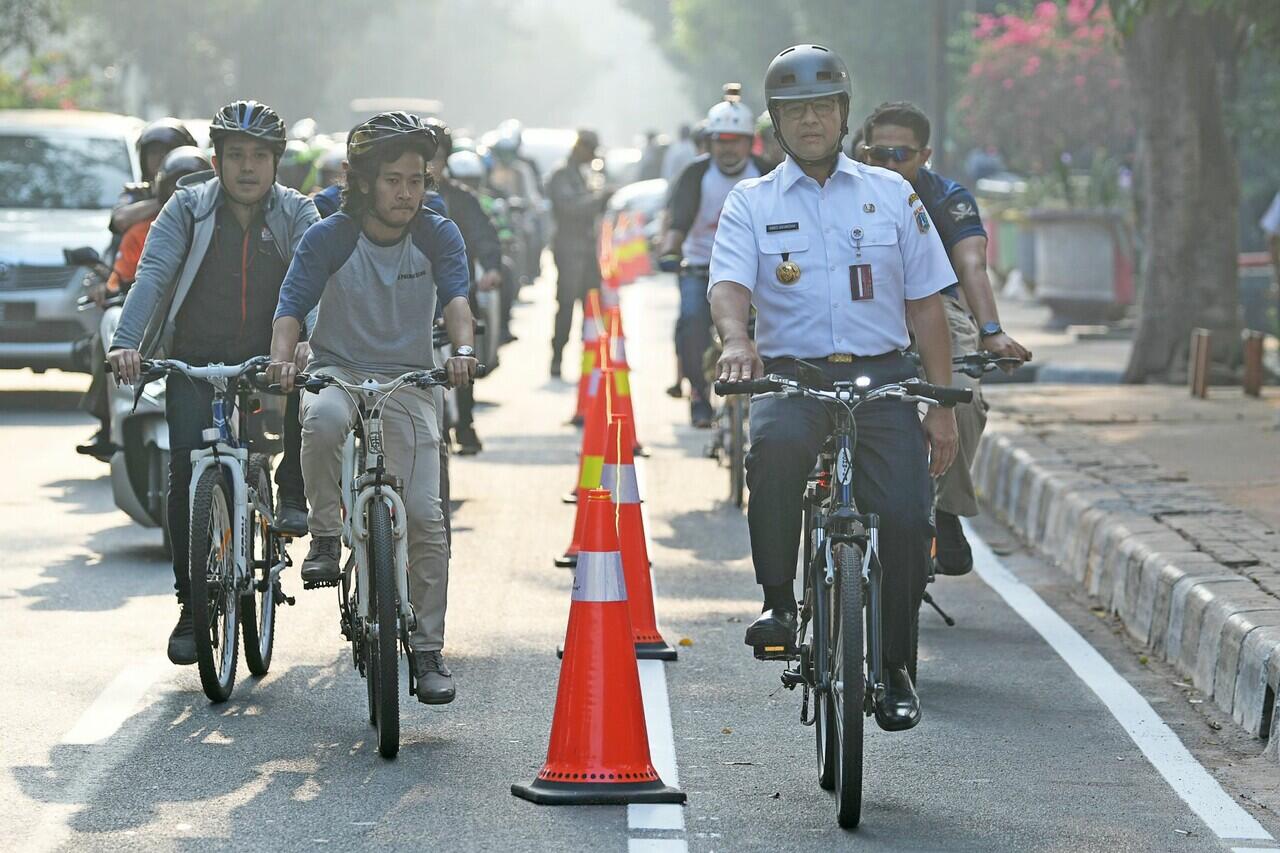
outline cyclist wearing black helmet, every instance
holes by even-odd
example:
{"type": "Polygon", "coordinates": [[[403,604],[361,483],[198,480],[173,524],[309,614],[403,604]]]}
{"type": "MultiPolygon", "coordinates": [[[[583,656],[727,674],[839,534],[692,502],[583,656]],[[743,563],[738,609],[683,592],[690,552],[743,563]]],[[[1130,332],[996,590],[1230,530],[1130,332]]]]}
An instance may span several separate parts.
{"type": "MultiPolygon", "coordinates": [[[[454,388],[467,387],[478,365],[473,355],[473,320],[468,299],[470,278],[463,238],[454,222],[422,207],[428,184],[427,166],[437,150],[437,132],[412,113],[382,113],[356,127],[348,141],[348,170],[341,211],[326,218],[306,233],[281,289],[271,346],[273,380],[291,389],[297,370],[293,355],[303,320],[318,306],[308,367],[350,382],[381,381],[434,366],[432,323],[439,300],[455,354],[445,364],[454,388]]],[[[410,640],[419,701],[429,704],[449,703],[455,697],[452,677],[443,659],[449,552],[440,497],[440,427],[437,396],[429,390],[404,389],[382,414],[388,468],[405,477],[403,494],[408,516],[409,596],[417,621],[410,640]]],[[[340,388],[331,387],[303,399],[303,466],[310,505],[311,548],[301,570],[307,582],[335,582],[340,576],[342,518],[339,489],[343,445],[353,417],[350,400],[340,388]]]]}
{"type": "MultiPolygon", "coordinates": [[[[848,159],[839,148],[847,129],[851,86],[844,61],[819,45],[797,45],[777,55],[766,72],[765,91],[775,133],[787,159],[766,176],[739,182],[728,194],[716,233],[709,275],[712,315],[725,343],[718,367],[720,379],[741,380],[772,373],[796,376],[811,362],[828,380],[851,381],[865,375],[874,387],[914,376],[917,370],[903,353],[913,328],[929,382],[951,385],[951,343],[941,291],[957,280],[930,219],[904,178],[848,159]],[[756,340],[747,333],[751,306],[756,307],[756,340]]],[[[858,409],[858,447],[853,459],[854,493],[860,510],[880,515],[879,555],[885,572],[882,604],[887,688],[875,707],[878,724],[893,731],[917,725],[921,709],[907,667],[912,619],[920,604],[928,566],[931,490],[929,474],[942,475],[955,456],[957,426],[951,409],[932,408],[921,423],[914,406],[885,400],[858,409]]],[[[762,396],[752,402],[747,477],[751,493],[748,516],[754,566],[764,594],[764,611],[746,632],[749,646],[792,645],[798,620],[793,585],[801,533],[803,493],[818,454],[834,425],[823,404],[804,398],[762,396]]]]}
{"type": "MultiPolygon", "coordinates": [[[[214,146],[213,171],[189,175],[183,179],[152,225],[108,355],[118,380],[131,384],[139,378],[141,359],[167,355],[195,364],[234,363],[268,352],[274,311],[284,273],[305,230],[319,218],[310,199],[275,182],[276,167],[286,141],[284,124],[273,109],[255,101],[236,101],[217,112],[209,132],[214,146]]],[[[171,447],[168,504],[176,589],[183,609],[169,642],[169,657],[176,664],[191,664],[196,660],[191,614],[188,605],[188,489],[191,472],[190,451],[201,444],[201,431],[208,426],[210,386],[172,378],[167,382],[166,411],[171,447]]],[[[306,533],[306,514],[298,459],[299,429],[290,430],[286,414],[285,454],[276,477],[281,499],[276,523],[284,531],[298,536],[306,533]]]]}

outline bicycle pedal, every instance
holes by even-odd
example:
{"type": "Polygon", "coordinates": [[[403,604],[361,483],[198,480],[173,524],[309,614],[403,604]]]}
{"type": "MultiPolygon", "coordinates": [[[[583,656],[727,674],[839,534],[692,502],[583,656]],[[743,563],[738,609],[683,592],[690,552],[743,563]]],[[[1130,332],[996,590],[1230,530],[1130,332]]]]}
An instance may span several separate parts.
{"type": "Polygon", "coordinates": [[[764,661],[787,661],[798,660],[798,653],[794,646],[789,644],[785,645],[759,645],[753,646],[753,652],[756,659],[764,661]]]}
{"type": "Polygon", "coordinates": [[[304,590],[308,590],[329,587],[336,587],[340,584],[338,580],[308,580],[304,579],[303,584],[304,590]]]}

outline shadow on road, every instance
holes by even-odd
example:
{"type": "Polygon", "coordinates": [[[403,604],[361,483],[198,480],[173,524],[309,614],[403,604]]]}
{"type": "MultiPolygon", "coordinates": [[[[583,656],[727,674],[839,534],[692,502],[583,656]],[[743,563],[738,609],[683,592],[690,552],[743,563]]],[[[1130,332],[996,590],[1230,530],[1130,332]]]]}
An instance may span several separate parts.
{"type": "Polygon", "coordinates": [[[75,611],[94,612],[118,609],[134,597],[162,594],[172,589],[171,563],[162,544],[160,531],[144,529],[132,523],[93,532],[83,543],[83,548],[45,567],[39,583],[19,591],[21,597],[33,599],[28,609],[39,611],[75,611]]]}
{"type": "Polygon", "coordinates": [[[11,412],[62,412],[79,411],[79,402],[83,393],[78,391],[45,389],[0,389],[0,414],[7,414],[11,412]]]}

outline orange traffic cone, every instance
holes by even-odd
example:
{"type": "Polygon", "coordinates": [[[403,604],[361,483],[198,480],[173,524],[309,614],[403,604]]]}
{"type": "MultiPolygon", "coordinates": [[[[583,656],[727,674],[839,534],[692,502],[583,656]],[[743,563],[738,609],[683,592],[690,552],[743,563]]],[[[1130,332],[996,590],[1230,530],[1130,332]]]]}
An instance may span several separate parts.
{"type": "Polygon", "coordinates": [[[581,373],[578,385],[576,407],[575,412],[570,422],[576,426],[581,426],[584,422],[589,399],[594,393],[594,384],[598,382],[598,359],[597,344],[602,332],[602,322],[599,290],[594,288],[588,292],[583,304],[582,347],[581,373]]]}
{"type": "Polygon", "coordinates": [[[600,387],[589,408],[584,426],[580,458],[574,531],[570,544],[563,555],[553,561],[557,567],[570,568],[576,565],[586,525],[586,509],[584,495],[587,490],[599,488],[604,459],[605,446],[612,401],[613,378],[611,369],[606,365],[602,366],[600,387]]]}
{"type": "Polygon", "coordinates": [[[607,364],[614,372],[614,411],[625,415],[630,419],[633,426],[632,438],[634,443],[632,449],[633,453],[641,456],[648,455],[635,436],[634,428],[635,420],[630,391],[629,378],[630,369],[626,359],[625,336],[620,308],[609,308],[606,313],[605,338],[608,359],[607,364]]]}
{"type": "Polygon", "coordinates": [[[686,794],[663,783],[651,761],[642,696],[629,621],[626,588],[612,502],[607,491],[594,489],[587,492],[582,503],[588,507],[588,525],[575,578],[556,701],[546,761],[532,784],[511,786],[513,795],[541,804],[684,803],[686,794]]]}
{"type": "Polygon", "coordinates": [[[665,641],[657,627],[645,532],[632,450],[633,438],[631,420],[623,414],[616,414],[611,418],[601,482],[601,487],[611,492],[617,508],[617,527],[628,593],[628,603],[637,659],[677,660],[677,651],[665,641]]]}

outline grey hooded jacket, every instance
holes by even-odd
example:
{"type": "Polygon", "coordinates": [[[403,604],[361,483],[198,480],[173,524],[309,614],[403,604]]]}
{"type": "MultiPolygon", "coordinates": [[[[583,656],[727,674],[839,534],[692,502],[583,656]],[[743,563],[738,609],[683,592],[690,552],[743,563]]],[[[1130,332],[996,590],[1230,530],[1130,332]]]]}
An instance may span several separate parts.
{"type": "MultiPolygon", "coordinates": [[[[178,188],[151,225],[138,266],[135,281],[128,293],[110,348],[138,349],[145,358],[159,357],[171,349],[174,323],[211,242],[216,220],[215,214],[222,197],[220,181],[212,170],[188,176],[179,181],[178,188]]],[[[265,202],[265,222],[283,258],[291,259],[304,232],[320,218],[311,199],[277,183],[270,189],[265,202]]]]}

